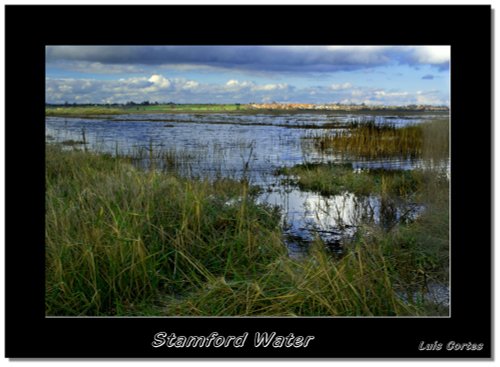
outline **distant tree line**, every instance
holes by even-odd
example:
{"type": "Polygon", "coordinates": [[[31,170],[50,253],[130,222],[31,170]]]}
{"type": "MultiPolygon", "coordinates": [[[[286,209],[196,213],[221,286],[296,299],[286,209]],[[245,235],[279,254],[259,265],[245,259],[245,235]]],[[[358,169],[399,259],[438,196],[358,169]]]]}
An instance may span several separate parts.
{"type": "MultiPolygon", "coordinates": [[[[117,107],[122,107],[139,106],[160,105],[159,101],[152,102],[148,101],[144,101],[140,103],[137,103],[133,101],[131,101],[124,103],[71,103],[67,102],[61,103],[46,103],[45,105],[48,107],[87,107],[96,106],[117,107]]],[[[166,104],[175,104],[170,102],[166,104]]]]}

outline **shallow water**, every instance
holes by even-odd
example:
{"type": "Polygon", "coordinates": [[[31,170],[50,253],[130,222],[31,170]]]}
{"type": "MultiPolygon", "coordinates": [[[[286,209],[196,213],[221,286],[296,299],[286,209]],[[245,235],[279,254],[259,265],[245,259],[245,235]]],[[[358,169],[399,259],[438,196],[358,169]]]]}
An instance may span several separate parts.
{"type": "Polygon", "coordinates": [[[430,113],[422,114],[402,114],[404,115],[392,114],[383,115],[377,114],[367,114],[331,113],[290,113],[268,114],[264,113],[260,114],[227,114],[223,113],[205,114],[173,114],[164,113],[160,114],[131,114],[110,116],[102,117],[114,121],[138,121],[176,122],[186,122],[206,124],[248,124],[252,126],[259,125],[267,125],[295,127],[313,125],[318,127],[325,124],[338,123],[347,123],[353,121],[358,121],[360,118],[366,120],[373,120],[379,124],[390,123],[398,126],[432,120],[445,116],[442,114],[434,114],[430,113]]]}
{"type": "MultiPolygon", "coordinates": [[[[423,209],[415,203],[389,203],[376,196],[359,197],[349,192],[330,197],[300,190],[283,182],[283,178],[275,175],[277,168],[308,162],[345,162],[345,157],[338,155],[322,154],[312,147],[312,141],[303,138],[322,131],[315,128],[289,128],[285,126],[320,126],[327,123],[375,118],[378,123],[404,124],[417,123],[434,119],[437,115],[429,114],[397,116],[393,115],[378,116],[342,114],[259,114],[255,115],[221,114],[149,114],[106,116],[99,118],[74,118],[46,117],[46,136],[52,141],[61,142],[71,140],[80,142],[85,134],[86,148],[116,154],[142,154],[144,165],[151,165],[149,158],[155,157],[155,152],[176,151],[175,168],[186,175],[198,177],[228,177],[236,179],[247,178],[251,184],[260,186],[264,191],[256,199],[260,202],[278,206],[282,209],[286,240],[291,256],[307,252],[307,245],[318,236],[331,246],[334,252],[341,252],[344,240],[352,236],[361,222],[370,222],[387,227],[402,219],[411,220],[423,209]]],[[[427,161],[403,159],[351,161],[354,169],[376,168],[395,169],[409,169],[426,166],[427,161]]],[[[161,169],[170,163],[162,159],[154,162],[154,167],[161,169]]]]}
{"type": "Polygon", "coordinates": [[[359,226],[365,223],[372,223],[388,229],[400,222],[413,220],[424,210],[423,206],[416,203],[409,203],[397,202],[374,195],[358,196],[347,191],[337,195],[325,196],[317,193],[302,191],[294,187],[289,187],[285,185],[278,185],[272,189],[259,195],[257,201],[279,206],[283,210],[284,216],[285,238],[290,256],[299,257],[307,253],[308,245],[317,238],[321,239],[332,252],[339,255],[343,253],[345,242],[354,236],[359,226]]]}
{"type": "MultiPolygon", "coordinates": [[[[378,123],[388,123],[400,125],[427,121],[437,117],[433,114],[396,116],[392,115],[378,116],[343,114],[328,115],[322,114],[237,115],[233,114],[142,114],[130,115],[107,116],[100,118],[72,118],[46,117],[46,134],[58,141],[82,140],[82,130],[91,149],[108,152],[129,154],[140,148],[152,148],[157,151],[168,149],[186,150],[199,157],[192,169],[201,175],[214,170],[225,176],[236,174],[251,174],[255,184],[278,168],[304,162],[326,162],[345,161],[345,157],[329,154],[325,155],[313,148],[311,140],[301,139],[327,130],[312,128],[289,128],[285,126],[320,126],[334,121],[345,122],[350,120],[375,118],[378,123]]],[[[411,169],[424,163],[421,161],[404,159],[352,161],[355,168],[411,169]]]]}

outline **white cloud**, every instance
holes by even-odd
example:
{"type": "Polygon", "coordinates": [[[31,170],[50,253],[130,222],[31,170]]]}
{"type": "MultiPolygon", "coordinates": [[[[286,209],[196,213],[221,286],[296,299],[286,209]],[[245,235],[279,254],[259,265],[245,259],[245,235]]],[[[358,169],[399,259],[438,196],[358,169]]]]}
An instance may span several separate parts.
{"type": "Polygon", "coordinates": [[[150,101],[186,103],[228,103],[233,102],[246,103],[254,101],[302,102],[307,103],[332,103],[336,102],[397,105],[416,104],[449,104],[449,95],[445,92],[437,90],[428,90],[414,91],[356,86],[355,88],[349,83],[340,83],[335,85],[298,88],[286,83],[277,83],[257,84],[251,81],[239,81],[235,79],[231,79],[224,83],[216,84],[199,83],[199,81],[180,78],[168,78],[159,74],[154,74],[150,76],[117,79],[113,80],[91,79],[62,79],[46,78],[46,102],[51,103],[77,102],[84,103],[118,103],[150,101]]]}
{"type": "Polygon", "coordinates": [[[418,46],[413,49],[414,58],[418,62],[424,64],[441,64],[446,63],[450,61],[450,46],[418,46]]]}
{"type": "Polygon", "coordinates": [[[344,90],[352,88],[352,84],[348,82],[344,83],[336,84],[332,84],[330,87],[333,91],[344,90]]]}
{"type": "Polygon", "coordinates": [[[373,92],[376,98],[393,97],[405,97],[409,95],[409,93],[407,92],[387,92],[384,90],[377,90],[373,92]]]}
{"type": "Polygon", "coordinates": [[[58,88],[60,92],[65,93],[69,93],[73,92],[73,87],[70,85],[64,84],[59,86],[58,88]]]}
{"type": "Polygon", "coordinates": [[[257,91],[266,91],[283,90],[288,88],[288,84],[286,83],[279,83],[277,84],[272,84],[258,85],[253,87],[252,90],[257,91]]]}
{"type": "Polygon", "coordinates": [[[441,96],[437,90],[420,91],[420,90],[416,92],[416,96],[415,96],[417,105],[418,104],[443,105],[445,105],[449,104],[449,100],[443,96],[441,96]]]}
{"type": "Polygon", "coordinates": [[[168,79],[161,75],[155,74],[148,79],[148,81],[152,83],[157,87],[161,89],[166,89],[170,87],[171,83],[168,79]]]}
{"type": "Polygon", "coordinates": [[[231,79],[224,85],[228,88],[226,89],[235,90],[240,90],[246,88],[250,88],[254,86],[256,84],[250,81],[245,81],[241,82],[237,80],[233,79],[231,79]]]}
{"type": "Polygon", "coordinates": [[[198,88],[200,84],[197,82],[192,80],[188,80],[182,87],[183,89],[188,90],[192,90],[198,88]]]}

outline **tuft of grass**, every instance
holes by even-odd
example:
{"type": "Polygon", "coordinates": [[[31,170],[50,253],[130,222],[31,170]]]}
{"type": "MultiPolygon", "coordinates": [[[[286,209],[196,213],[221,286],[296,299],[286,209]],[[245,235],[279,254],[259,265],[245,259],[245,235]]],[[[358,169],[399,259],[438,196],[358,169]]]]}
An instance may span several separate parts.
{"type": "Polygon", "coordinates": [[[315,148],[321,152],[334,152],[357,158],[371,159],[378,158],[391,158],[398,157],[406,159],[425,157],[448,157],[449,135],[449,120],[441,120],[398,127],[388,124],[378,124],[371,120],[360,123],[354,122],[351,128],[332,130],[312,136],[315,148]]]}
{"type": "Polygon", "coordinates": [[[408,197],[417,192],[424,182],[425,171],[417,170],[387,170],[379,169],[354,171],[351,164],[317,163],[307,163],[296,165],[292,167],[282,168],[277,171],[277,174],[289,175],[296,178],[291,180],[298,185],[302,190],[319,192],[324,195],[336,195],[348,191],[358,195],[368,195],[372,194],[389,195],[397,195],[403,197],[408,197]]]}

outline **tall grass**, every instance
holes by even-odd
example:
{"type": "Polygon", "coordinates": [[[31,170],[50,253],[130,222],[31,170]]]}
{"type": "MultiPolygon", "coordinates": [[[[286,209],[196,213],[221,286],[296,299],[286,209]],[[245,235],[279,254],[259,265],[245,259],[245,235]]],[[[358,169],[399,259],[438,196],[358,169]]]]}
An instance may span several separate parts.
{"type": "MultiPolygon", "coordinates": [[[[443,313],[443,310],[429,309],[423,298],[402,297],[414,293],[416,285],[422,285],[421,274],[431,274],[437,261],[432,252],[447,241],[435,242],[425,224],[401,227],[391,232],[390,237],[369,230],[350,245],[345,255],[340,259],[330,256],[318,237],[309,257],[301,260],[290,258],[283,242],[279,210],[269,206],[256,204],[246,181],[189,179],[156,170],[141,170],[134,168],[129,159],[80,151],[66,151],[57,146],[47,145],[46,152],[46,315],[116,315],[289,316],[426,315],[443,313]],[[420,256],[420,241],[426,241],[428,249],[424,257],[420,256]]],[[[441,225],[436,223],[436,231],[441,230],[441,225]]]]}
{"type": "Polygon", "coordinates": [[[419,158],[425,155],[426,157],[440,155],[438,156],[448,155],[449,125],[448,120],[436,121],[398,127],[389,124],[378,124],[371,120],[361,123],[353,123],[351,128],[333,130],[312,136],[316,149],[322,152],[339,152],[353,157],[370,159],[400,157],[405,158],[419,158]]]}
{"type": "Polygon", "coordinates": [[[55,147],[48,146],[46,152],[46,240],[47,262],[47,313],[55,315],[97,314],[119,314],[123,307],[154,299],[159,292],[180,292],[215,274],[233,276],[241,266],[250,274],[258,272],[262,265],[285,251],[279,240],[278,213],[271,208],[257,205],[250,199],[248,186],[244,183],[222,180],[212,183],[202,180],[186,180],[152,171],[146,173],[135,169],[125,161],[108,156],[82,152],[64,152],[55,147]]]}
{"type": "Polygon", "coordinates": [[[421,313],[417,305],[404,302],[393,289],[393,279],[387,265],[381,249],[376,245],[369,248],[358,246],[341,259],[335,260],[326,252],[322,243],[317,241],[309,257],[301,261],[285,258],[270,263],[258,279],[230,280],[223,278],[217,278],[208,283],[206,287],[181,299],[164,298],[164,302],[169,305],[165,314],[202,315],[210,314],[221,316],[237,315],[252,316],[332,316],[413,315],[421,313]]]}

